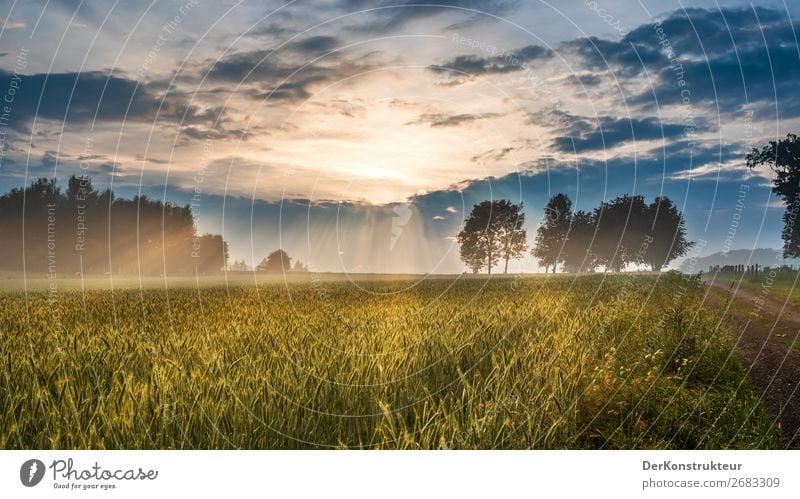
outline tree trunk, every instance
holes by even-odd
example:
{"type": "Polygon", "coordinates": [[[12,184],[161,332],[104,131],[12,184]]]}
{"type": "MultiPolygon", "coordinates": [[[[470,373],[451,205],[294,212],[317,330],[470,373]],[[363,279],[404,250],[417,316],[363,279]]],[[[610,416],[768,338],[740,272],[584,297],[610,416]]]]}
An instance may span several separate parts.
{"type": "Polygon", "coordinates": [[[554,263],[553,266],[553,274],[555,274],[556,273],[557,263],[554,263]]]}
{"type": "Polygon", "coordinates": [[[505,261],[504,274],[507,274],[508,263],[509,259],[508,256],[506,256],[505,261]]]}

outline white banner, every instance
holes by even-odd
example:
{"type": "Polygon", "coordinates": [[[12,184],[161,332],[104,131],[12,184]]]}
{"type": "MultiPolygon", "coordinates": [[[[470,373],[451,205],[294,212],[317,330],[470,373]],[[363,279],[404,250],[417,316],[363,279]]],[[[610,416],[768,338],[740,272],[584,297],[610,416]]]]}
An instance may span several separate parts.
{"type": "Polygon", "coordinates": [[[4,451],[0,453],[0,497],[17,498],[64,497],[140,498],[145,497],[309,497],[385,498],[436,497],[481,498],[494,497],[676,497],[800,497],[799,485],[800,453],[792,451],[432,451],[428,452],[398,451],[4,451]]]}

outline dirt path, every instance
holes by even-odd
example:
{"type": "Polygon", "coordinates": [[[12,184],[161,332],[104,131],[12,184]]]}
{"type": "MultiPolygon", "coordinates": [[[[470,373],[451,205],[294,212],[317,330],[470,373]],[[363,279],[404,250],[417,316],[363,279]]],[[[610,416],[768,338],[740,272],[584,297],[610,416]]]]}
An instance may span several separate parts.
{"type": "Polygon", "coordinates": [[[706,305],[722,313],[723,320],[732,330],[737,348],[741,354],[754,386],[781,427],[787,448],[800,448],[800,310],[766,291],[749,289],[725,283],[706,283],[706,305]]]}

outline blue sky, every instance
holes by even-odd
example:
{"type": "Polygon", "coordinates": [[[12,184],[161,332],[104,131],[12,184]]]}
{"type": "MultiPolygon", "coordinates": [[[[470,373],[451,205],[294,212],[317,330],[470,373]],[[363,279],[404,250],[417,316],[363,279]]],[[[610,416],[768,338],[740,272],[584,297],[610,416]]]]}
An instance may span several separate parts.
{"type": "MultiPolygon", "coordinates": [[[[435,2],[336,0],[309,2],[198,2],[183,0],[134,3],[68,0],[43,2],[0,2],[0,93],[10,99],[1,126],[0,188],[19,187],[39,176],[90,174],[98,187],[112,186],[121,195],[142,193],[184,204],[194,197],[201,230],[222,233],[231,244],[232,258],[258,262],[266,252],[279,246],[320,270],[360,272],[461,272],[453,237],[473,204],[488,197],[525,202],[531,241],[548,196],[563,191],[583,210],[621,194],[668,195],[685,211],[689,238],[705,242],[701,255],[723,250],[733,230],[733,248],[779,247],[783,208],[771,193],[769,170],[748,171],[743,162],[748,149],[800,129],[800,46],[797,42],[797,2],[694,2],[606,0],[565,2],[451,0],[435,2]],[[737,202],[746,206],[741,221],[736,214],[737,202]]],[[[532,256],[511,265],[512,270],[537,271],[532,256]]]]}

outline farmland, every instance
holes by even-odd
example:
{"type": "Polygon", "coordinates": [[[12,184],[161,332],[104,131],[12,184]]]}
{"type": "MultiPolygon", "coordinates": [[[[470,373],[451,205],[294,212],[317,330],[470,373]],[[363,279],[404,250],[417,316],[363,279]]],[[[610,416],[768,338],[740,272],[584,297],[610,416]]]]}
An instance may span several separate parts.
{"type": "Polygon", "coordinates": [[[383,278],[348,280],[334,277],[223,282],[185,282],[178,286],[124,286],[112,292],[99,286],[63,286],[56,295],[34,285],[24,294],[7,284],[0,295],[0,448],[284,449],[289,448],[483,449],[500,448],[779,448],[778,431],[745,376],[729,335],[714,312],[702,305],[703,289],[696,277],[669,274],[590,276],[383,278]]]}

